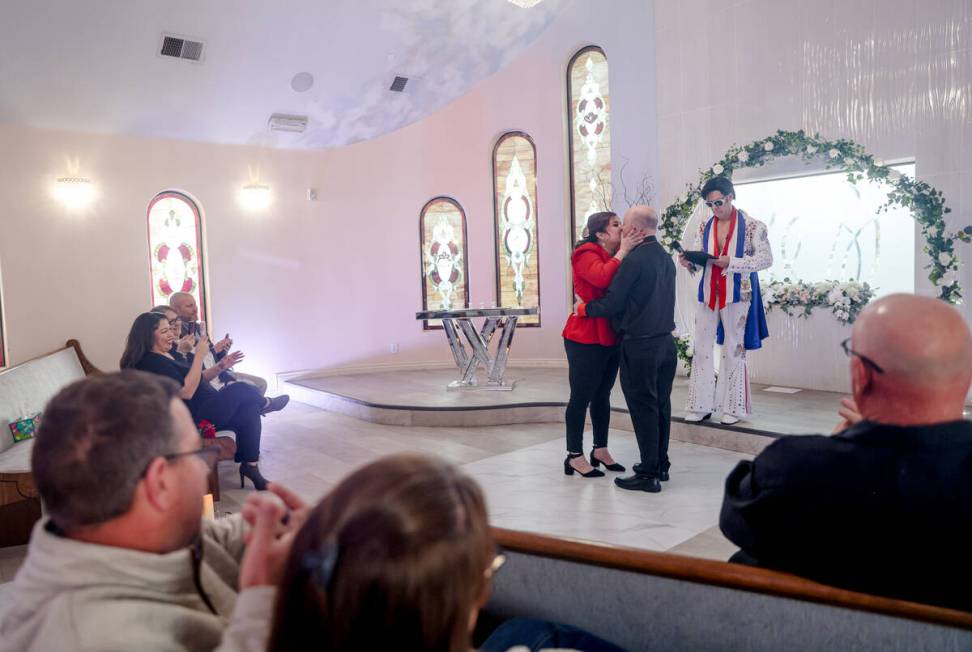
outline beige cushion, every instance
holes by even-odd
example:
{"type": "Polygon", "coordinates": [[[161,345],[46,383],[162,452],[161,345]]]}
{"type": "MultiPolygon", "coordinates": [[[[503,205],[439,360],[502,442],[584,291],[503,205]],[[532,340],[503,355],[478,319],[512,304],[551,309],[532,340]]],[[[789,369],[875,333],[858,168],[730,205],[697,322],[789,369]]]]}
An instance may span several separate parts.
{"type": "Polygon", "coordinates": [[[0,454],[0,473],[22,473],[31,471],[31,454],[34,442],[33,438],[17,443],[0,454]]]}
{"type": "MultiPolygon", "coordinates": [[[[43,411],[47,403],[61,388],[85,376],[74,349],[70,347],[0,372],[0,454],[0,458],[5,457],[9,449],[19,448],[29,442],[21,442],[15,446],[8,424],[43,411]]],[[[18,451],[14,454],[19,461],[22,455],[28,462],[27,467],[29,470],[29,446],[27,452],[18,451]]],[[[5,461],[0,463],[0,469],[7,465],[5,461]]]]}

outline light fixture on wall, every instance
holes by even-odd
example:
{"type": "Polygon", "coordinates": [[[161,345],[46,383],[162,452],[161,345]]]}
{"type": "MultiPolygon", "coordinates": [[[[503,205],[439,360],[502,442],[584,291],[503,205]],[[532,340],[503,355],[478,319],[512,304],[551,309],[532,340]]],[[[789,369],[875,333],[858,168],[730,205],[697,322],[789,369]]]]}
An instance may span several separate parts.
{"type": "Polygon", "coordinates": [[[513,4],[519,7],[524,8],[529,8],[538,4],[543,0],[508,0],[513,4]]]}
{"type": "Polygon", "coordinates": [[[76,176],[70,176],[68,177],[61,177],[57,179],[54,192],[55,198],[61,202],[68,208],[73,210],[83,208],[89,204],[94,197],[94,188],[91,180],[84,177],[76,176]]]}
{"type": "Polygon", "coordinates": [[[270,187],[264,184],[252,182],[242,187],[240,198],[242,204],[246,209],[256,211],[265,209],[270,205],[271,199],[270,187]]]}

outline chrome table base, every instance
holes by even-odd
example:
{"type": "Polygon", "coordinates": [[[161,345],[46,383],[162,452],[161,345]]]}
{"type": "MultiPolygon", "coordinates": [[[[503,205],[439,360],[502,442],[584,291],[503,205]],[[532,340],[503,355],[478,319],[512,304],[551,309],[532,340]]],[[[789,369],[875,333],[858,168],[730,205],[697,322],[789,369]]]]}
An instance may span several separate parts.
{"type": "Polygon", "coordinates": [[[441,319],[460,377],[448,385],[448,389],[473,389],[510,391],[514,388],[515,382],[505,383],[504,376],[514,332],[520,316],[537,314],[537,308],[492,308],[418,312],[416,319],[441,319]],[[490,342],[499,328],[499,342],[494,356],[490,351],[490,342]],[[477,370],[481,365],[487,373],[486,383],[481,383],[477,377],[477,370]],[[485,317],[482,328],[477,330],[472,322],[472,317],[485,317]],[[468,351],[460,336],[464,336],[469,345],[468,351]]]}

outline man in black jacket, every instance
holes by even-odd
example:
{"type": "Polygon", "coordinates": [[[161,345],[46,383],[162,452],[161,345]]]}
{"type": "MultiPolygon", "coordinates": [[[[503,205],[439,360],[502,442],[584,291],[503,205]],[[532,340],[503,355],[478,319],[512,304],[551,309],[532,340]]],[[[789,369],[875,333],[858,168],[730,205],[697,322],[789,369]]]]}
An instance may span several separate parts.
{"type": "Polygon", "coordinates": [[[723,533],[743,550],[732,559],[792,572],[826,583],[867,592],[972,610],[972,422],[963,419],[963,407],[972,379],[972,334],[959,312],[940,300],[903,294],[888,296],[868,306],[857,319],[850,340],[842,343],[850,361],[853,401],[844,399],[843,422],[833,436],[794,436],[778,439],[752,461],[740,462],[727,479],[720,524],[723,533]]]}
{"type": "Polygon", "coordinates": [[[648,206],[634,206],[627,211],[624,218],[625,227],[642,229],[647,235],[643,242],[632,250],[621,264],[604,298],[577,306],[577,315],[584,317],[609,317],[621,340],[620,380],[640,451],[640,463],[634,466],[635,475],[625,478],[615,478],[615,484],[621,488],[654,492],[661,491],[660,480],[667,480],[670,463],[668,457],[671,411],[670,397],[676,368],[676,351],[674,342],[675,266],[670,254],[660,244],[655,236],[658,222],[657,213],[648,206]]]}

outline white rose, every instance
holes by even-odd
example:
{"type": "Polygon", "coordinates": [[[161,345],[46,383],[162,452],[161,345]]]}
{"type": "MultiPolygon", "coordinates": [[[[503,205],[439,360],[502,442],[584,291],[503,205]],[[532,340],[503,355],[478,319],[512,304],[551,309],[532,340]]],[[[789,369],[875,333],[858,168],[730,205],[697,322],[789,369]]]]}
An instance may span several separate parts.
{"type": "Polygon", "coordinates": [[[773,150],[774,148],[774,143],[770,142],[766,142],[763,147],[764,147],[764,150],[768,152],[773,150]]]}
{"type": "Polygon", "coordinates": [[[815,154],[818,150],[817,146],[813,145],[808,145],[806,148],[807,153],[813,155],[811,154],[815,154]]]}
{"type": "Polygon", "coordinates": [[[686,356],[689,357],[694,357],[694,347],[691,345],[689,345],[686,350],[686,356]]]}
{"type": "Polygon", "coordinates": [[[878,158],[874,158],[872,163],[876,166],[883,167],[885,164],[883,159],[878,158]]]}
{"type": "Polygon", "coordinates": [[[846,292],[847,296],[851,299],[856,299],[860,296],[860,292],[859,288],[852,286],[847,289],[846,292]]]}
{"type": "Polygon", "coordinates": [[[899,171],[895,170],[891,170],[888,176],[888,179],[894,182],[900,181],[903,176],[899,171]]]}
{"type": "Polygon", "coordinates": [[[938,261],[939,259],[940,264],[947,267],[951,262],[951,256],[948,252],[943,252],[939,254],[938,261]]]}
{"type": "Polygon", "coordinates": [[[746,151],[742,151],[738,153],[736,157],[739,161],[744,163],[749,160],[749,156],[747,152],[746,151]]]}
{"type": "Polygon", "coordinates": [[[839,303],[843,297],[841,291],[837,288],[833,288],[827,296],[827,300],[829,305],[835,305],[839,303]]]}
{"type": "Polygon", "coordinates": [[[716,175],[720,175],[724,172],[724,168],[721,164],[717,164],[712,167],[712,172],[716,175]]]}
{"type": "Polygon", "coordinates": [[[829,150],[828,155],[831,159],[835,159],[839,157],[840,153],[837,149],[833,148],[829,150]]]}

